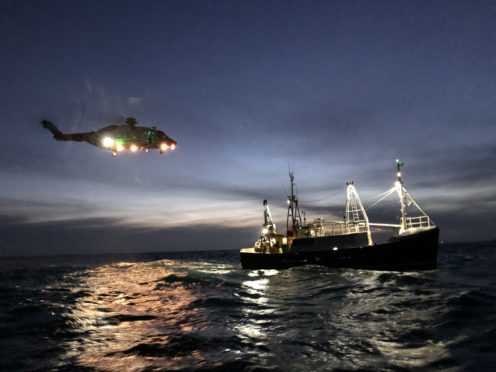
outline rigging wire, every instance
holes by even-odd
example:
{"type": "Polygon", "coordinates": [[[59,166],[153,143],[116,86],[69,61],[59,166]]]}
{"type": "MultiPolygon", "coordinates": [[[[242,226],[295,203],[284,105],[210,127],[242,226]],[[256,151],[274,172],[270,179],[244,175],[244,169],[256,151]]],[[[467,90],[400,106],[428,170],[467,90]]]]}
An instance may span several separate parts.
{"type": "Polygon", "coordinates": [[[319,199],[313,200],[305,200],[306,203],[317,202],[333,198],[335,196],[340,193],[342,193],[342,190],[337,190],[337,191],[333,193],[327,197],[319,199]]]}
{"type": "Polygon", "coordinates": [[[383,193],[377,196],[381,198],[366,208],[365,210],[369,210],[376,206],[379,203],[394,192],[395,190],[396,192],[396,188],[394,185],[392,188],[383,193]]]}

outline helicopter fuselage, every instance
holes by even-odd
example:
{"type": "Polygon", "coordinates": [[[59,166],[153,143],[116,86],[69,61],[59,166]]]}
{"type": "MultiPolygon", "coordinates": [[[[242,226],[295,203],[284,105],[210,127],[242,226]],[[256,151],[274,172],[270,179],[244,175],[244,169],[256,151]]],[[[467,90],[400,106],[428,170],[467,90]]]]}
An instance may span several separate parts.
{"type": "Polygon", "coordinates": [[[154,127],[145,127],[133,125],[111,125],[96,131],[68,134],[64,134],[56,127],[51,122],[43,121],[43,126],[51,131],[55,139],[61,141],[69,141],[86,142],[102,149],[112,151],[114,156],[119,152],[129,150],[133,152],[141,150],[159,149],[161,154],[168,150],[174,150],[177,145],[176,141],[167,136],[163,131],[158,130],[154,127]]]}

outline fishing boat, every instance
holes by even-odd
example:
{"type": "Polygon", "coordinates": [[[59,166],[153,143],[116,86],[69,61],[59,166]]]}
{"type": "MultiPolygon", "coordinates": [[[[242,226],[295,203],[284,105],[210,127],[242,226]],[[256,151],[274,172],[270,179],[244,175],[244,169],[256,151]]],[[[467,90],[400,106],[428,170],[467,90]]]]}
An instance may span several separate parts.
{"type": "Polygon", "coordinates": [[[277,234],[267,201],[263,201],[264,211],[264,222],[261,236],[252,247],[240,250],[240,258],[243,269],[281,269],[310,264],[338,268],[346,268],[407,271],[436,269],[439,229],[428,215],[417,203],[406,189],[402,180],[401,167],[405,164],[397,158],[397,180],[392,188],[385,193],[385,197],[395,192],[399,196],[401,215],[400,224],[371,223],[353,182],[347,182],[347,195],[344,220],[327,223],[321,218],[316,219],[311,223],[302,222],[297,196],[295,193],[294,172],[289,173],[291,184],[291,195],[287,197],[288,207],[286,229],[286,234],[277,234]],[[393,233],[385,243],[376,244],[372,237],[371,228],[392,228],[393,233]],[[406,213],[406,207],[414,208],[418,213],[412,216],[406,213]]]}

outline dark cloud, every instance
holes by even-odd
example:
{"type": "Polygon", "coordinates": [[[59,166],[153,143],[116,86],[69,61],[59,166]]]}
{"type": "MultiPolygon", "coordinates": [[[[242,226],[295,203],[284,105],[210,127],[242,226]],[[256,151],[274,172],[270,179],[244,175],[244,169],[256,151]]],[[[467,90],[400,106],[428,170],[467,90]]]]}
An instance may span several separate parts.
{"type": "Polygon", "coordinates": [[[441,177],[427,181],[418,181],[413,183],[413,186],[421,188],[433,188],[438,187],[460,189],[466,187],[479,187],[482,185],[487,185],[494,184],[494,180],[496,179],[496,174],[494,170],[477,169],[473,170],[464,169],[460,168],[460,173],[466,173],[446,178],[448,176],[441,177]]]}
{"type": "Polygon", "coordinates": [[[462,241],[475,241],[494,240],[496,237],[496,232],[492,229],[487,227],[491,226],[491,221],[494,221],[495,207],[491,208],[493,209],[479,210],[474,209],[468,210],[467,209],[445,212],[437,212],[435,216],[437,224],[441,227],[440,234],[441,240],[453,242],[462,241]]]}
{"type": "Polygon", "coordinates": [[[0,219],[0,256],[51,254],[78,254],[132,252],[156,252],[192,250],[238,249],[251,246],[258,236],[258,229],[248,228],[227,228],[219,226],[197,226],[166,228],[146,228],[127,225],[122,225],[119,219],[102,218],[96,219],[84,219],[43,223],[24,223],[19,219],[4,215],[0,219]]]}

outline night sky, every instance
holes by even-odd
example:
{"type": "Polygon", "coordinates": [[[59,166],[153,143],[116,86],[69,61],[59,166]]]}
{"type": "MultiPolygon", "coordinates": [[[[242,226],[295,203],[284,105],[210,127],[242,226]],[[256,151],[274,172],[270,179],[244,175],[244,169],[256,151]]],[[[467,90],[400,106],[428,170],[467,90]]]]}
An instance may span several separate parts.
{"type": "MultiPolygon", "coordinates": [[[[288,164],[294,169],[301,207],[309,218],[339,219],[345,204],[346,181],[354,181],[366,206],[395,183],[395,158],[403,159],[405,186],[441,229],[442,241],[486,240],[496,238],[496,1],[42,1],[1,1],[0,6],[0,105],[2,133],[0,151],[0,255],[80,253],[218,249],[250,247],[259,236],[263,220],[262,201],[267,198],[280,232],[285,228],[285,199],[289,191],[288,164]],[[65,133],[90,131],[122,121],[129,116],[136,117],[140,125],[155,125],[179,143],[176,150],[160,156],[158,151],[113,155],[86,143],[58,142],[39,124],[42,119],[51,120],[65,133]]],[[[372,221],[394,223],[399,213],[394,200],[369,210],[372,221]]]]}

